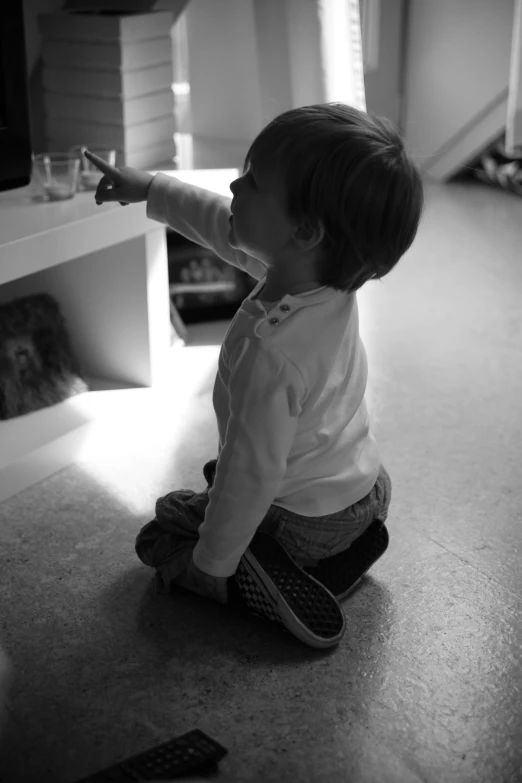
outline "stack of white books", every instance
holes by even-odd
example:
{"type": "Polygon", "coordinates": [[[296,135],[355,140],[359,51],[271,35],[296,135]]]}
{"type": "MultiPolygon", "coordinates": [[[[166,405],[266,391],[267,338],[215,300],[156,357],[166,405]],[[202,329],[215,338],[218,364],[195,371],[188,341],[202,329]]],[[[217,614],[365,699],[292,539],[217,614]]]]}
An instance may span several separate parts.
{"type": "Polygon", "coordinates": [[[39,27],[42,37],[43,82],[48,151],[65,151],[76,145],[102,145],[117,149],[116,165],[149,168],[172,160],[175,156],[174,134],[175,130],[171,28],[174,18],[170,11],[111,14],[91,12],[62,11],[57,13],[39,15],[39,27]]]}

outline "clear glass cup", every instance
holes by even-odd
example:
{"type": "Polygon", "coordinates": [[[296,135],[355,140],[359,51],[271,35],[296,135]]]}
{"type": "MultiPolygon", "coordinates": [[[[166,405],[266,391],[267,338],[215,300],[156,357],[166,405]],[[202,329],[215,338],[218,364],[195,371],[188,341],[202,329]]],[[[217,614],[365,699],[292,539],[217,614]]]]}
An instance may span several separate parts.
{"type": "Polygon", "coordinates": [[[83,153],[87,149],[112,166],[116,166],[116,150],[108,146],[96,144],[84,144],[75,146],[70,148],[69,152],[77,156],[80,162],[80,167],[78,189],[80,191],[95,191],[99,182],[103,175],[91,162],[86,159],[83,153]]]}
{"type": "Polygon", "coordinates": [[[31,176],[32,196],[34,201],[59,201],[73,198],[77,189],[79,170],[79,162],[77,158],[69,153],[44,153],[32,156],[32,172],[31,176]]]}

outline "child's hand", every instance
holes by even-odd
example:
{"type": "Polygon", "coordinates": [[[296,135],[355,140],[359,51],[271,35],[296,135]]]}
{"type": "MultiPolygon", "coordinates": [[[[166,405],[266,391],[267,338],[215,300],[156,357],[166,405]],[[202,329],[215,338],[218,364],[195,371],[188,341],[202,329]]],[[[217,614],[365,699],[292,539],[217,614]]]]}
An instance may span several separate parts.
{"type": "Polygon", "coordinates": [[[122,206],[131,203],[138,203],[147,200],[149,186],[154,176],[147,172],[127,167],[117,169],[86,149],[83,155],[104,174],[98,185],[95,195],[95,200],[98,205],[105,202],[118,201],[122,206]]]}
{"type": "Polygon", "coordinates": [[[175,579],[176,584],[190,591],[224,604],[228,603],[227,577],[217,577],[209,575],[198,569],[192,558],[189,565],[182,574],[175,579]]]}

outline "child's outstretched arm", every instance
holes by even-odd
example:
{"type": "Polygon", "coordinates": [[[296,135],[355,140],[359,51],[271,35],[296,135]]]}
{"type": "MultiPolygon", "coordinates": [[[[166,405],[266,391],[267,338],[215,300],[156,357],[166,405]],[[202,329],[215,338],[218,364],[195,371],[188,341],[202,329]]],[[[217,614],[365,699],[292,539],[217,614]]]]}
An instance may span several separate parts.
{"type": "Polygon", "coordinates": [[[110,165],[92,153],[85,151],[85,156],[104,174],[95,193],[96,203],[118,202],[122,205],[147,201],[147,217],[166,224],[187,238],[211,250],[225,261],[248,273],[258,281],[266,275],[266,269],[259,260],[231,247],[228,242],[230,209],[232,199],[197,186],[185,183],[174,177],[161,173],[153,174],[128,167],[119,169],[110,165]]]}
{"type": "Polygon", "coordinates": [[[230,228],[231,205],[232,199],[192,184],[185,183],[172,176],[158,173],[154,177],[149,189],[147,201],[147,217],[165,223],[187,238],[213,251],[225,261],[245,271],[258,281],[266,275],[266,269],[260,261],[230,246],[228,239],[230,228]]]}

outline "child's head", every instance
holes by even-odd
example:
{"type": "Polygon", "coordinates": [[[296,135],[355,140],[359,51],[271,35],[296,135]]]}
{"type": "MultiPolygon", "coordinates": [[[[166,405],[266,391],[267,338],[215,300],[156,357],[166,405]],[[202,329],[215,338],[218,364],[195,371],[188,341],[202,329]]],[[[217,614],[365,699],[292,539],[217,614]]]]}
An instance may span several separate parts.
{"type": "Polygon", "coordinates": [[[344,291],[355,291],[368,280],[381,278],[391,270],[410,246],[416,234],[424,204],[423,187],[419,173],[407,155],[399,132],[390,120],[373,117],[346,104],[331,103],[301,107],[288,111],[275,118],[255,139],[246,156],[244,170],[267,167],[276,168],[282,179],[288,215],[297,222],[305,221],[313,226],[322,223],[325,235],[321,243],[320,282],[344,291]]]}

